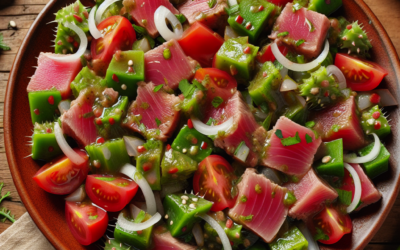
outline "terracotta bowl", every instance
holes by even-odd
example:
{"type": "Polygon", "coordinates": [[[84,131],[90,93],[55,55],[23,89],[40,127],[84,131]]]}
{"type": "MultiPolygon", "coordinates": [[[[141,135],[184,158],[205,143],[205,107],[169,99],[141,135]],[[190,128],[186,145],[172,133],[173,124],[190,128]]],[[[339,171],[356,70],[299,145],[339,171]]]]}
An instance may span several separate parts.
{"type": "MultiPolygon", "coordinates": [[[[9,165],[15,184],[21,198],[29,213],[39,228],[52,244],[58,249],[85,249],[74,238],[68,228],[64,216],[64,197],[50,194],[45,192],[31,179],[41,165],[27,156],[31,153],[29,148],[25,145],[28,140],[26,136],[31,136],[32,126],[26,89],[30,78],[34,73],[38,55],[43,51],[50,52],[52,43],[55,24],[46,24],[54,19],[54,13],[74,0],[51,0],[39,15],[27,34],[17,55],[10,76],[6,91],[4,126],[6,151],[9,165]]],[[[388,172],[374,181],[383,196],[381,201],[365,208],[359,213],[352,215],[353,221],[353,233],[345,236],[338,244],[327,246],[321,246],[322,249],[363,249],[373,237],[383,223],[394,203],[399,189],[400,171],[400,154],[398,154],[400,147],[399,123],[400,111],[397,107],[390,110],[392,134],[386,143],[388,149],[392,154],[390,161],[390,168],[388,172]]],[[[394,48],[385,30],[368,6],[361,0],[346,0],[343,7],[338,11],[337,15],[343,15],[350,20],[358,20],[363,23],[372,41],[373,46],[372,53],[372,59],[388,70],[389,74],[385,79],[382,85],[388,88],[395,97],[400,101],[400,64],[394,48]]],[[[93,1],[87,0],[81,0],[86,7],[92,5],[93,1]]]]}

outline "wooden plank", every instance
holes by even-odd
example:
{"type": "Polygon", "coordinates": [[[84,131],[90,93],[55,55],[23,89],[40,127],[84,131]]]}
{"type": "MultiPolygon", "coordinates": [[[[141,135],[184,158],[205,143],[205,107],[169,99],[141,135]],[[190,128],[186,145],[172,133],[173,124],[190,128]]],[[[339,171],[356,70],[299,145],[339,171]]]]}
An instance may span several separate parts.
{"type": "Polygon", "coordinates": [[[9,75],[9,73],[3,73],[5,72],[1,73],[0,74],[0,81],[8,81],[9,75]]]}
{"type": "Polygon", "coordinates": [[[11,20],[15,21],[17,25],[18,29],[26,29],[30,28],[30,27],[35,19],[36,19],[37,15],[33,14],[35,15],[14,16],[2,16],[0,17],[2,20],[0,23],[0,30],[4,30],[8,29],[8,25],[11,20]]]}
{"type": "Polygon", "coordinates": [[[0,73],[1,71],[5,72],[10,71],[15,58],[15,54],[1,54],[0,59],[0,73]]]}
{"type": "MultiPolygon", "coordinates": [[[[27,211],[21,202],[3,201],[1,204],[2,206],[10,210],[13,215],[14,215],[17,220],[19,218],[27,211]]],[[[5,223],[0,223],[0,232],[2,232],[10,226],[11,226],[12,223],[7,220],[5,223]]]]}
{"type": "Polygon", "coordinates": [[[42,9],[43,9],[45,5],[21,5],[17,6],[11,6],[1,9],[0,10],[0,16],[14,16],[19,15],[17,16],[24,15],[35,14],[39,14],[42,9]]]}
{"type": "Polygon", "coordinates": [[[17,52],[20,46],[28,31],[28,29],[19,29],[17,30],[6,30],[2,31],[4,40],[4,43],[10,47],[12,49],[11,50],[1,52],[5,55],[11,55],[9,54],[15,55],[17,52]]]}
{"type": "Polygon", "coordinates": [[[31,5],[44,5],[48,3],[50,1],[48,0],[15,0],[13,4],[14,5],[26,5],[24,4],[31,5]]]}

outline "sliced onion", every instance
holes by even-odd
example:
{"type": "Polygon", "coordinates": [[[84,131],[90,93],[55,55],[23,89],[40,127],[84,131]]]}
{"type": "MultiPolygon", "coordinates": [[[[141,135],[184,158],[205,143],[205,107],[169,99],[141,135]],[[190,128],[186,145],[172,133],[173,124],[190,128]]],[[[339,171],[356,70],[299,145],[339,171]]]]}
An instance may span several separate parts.
{"type": "Polygon", "coordinates": [[[78,35],[80,40],[80,44],[79,48],[75,54],[65,55],[54,54],[50,54],[47,56],[51,58],[54,60],[62,62],[67,62],[74,61],[81,58],[81,57],[85,52],[88,45],[88,40],[86,35],[83,31],[83,30],[73,23],[66,22],[63,25],[68,28],[72,30],[78,35]]]}
{"type": "Polygon", "coordinates": [[[250,151],[249,147],[246,147],[248,146],[244,143],[241,143],[240,148],[238,148],[236,154],[235,152],[235,157],[243,162],[245,162],[250,151]]]}
{"type": "Polygon", "coordinates": [[[298,221],[296,224],[298,228],[301,232],[308,242],[308,250],[318,250],[320,249],[317,242],[315,241],[313,236],[311,233],[308,229],[306,225],[303,221],[298,221]]]}
{"type": "Polygon", "coordinates": [[[377,158],[377,157],[379,154],[381,146],[380,143],[381,145],[379,138],[375,133],[372,133],[370,134],[374,136],[374,145],[370,153],[364,156],[360,157],[354,157],[354,154],[348,154],[344,155],[344,162],[351,163],[364,163],[372,161],[377,158]]]}
{"type": "Polygon", "coordinates": [[[126,219],[123,214],[122,212],[118,215],[117,224],[119,226],[126,231],[139,231],[144,230],[154,225],[159,221],[161,220],[162,216],[158,213],[154,214],[150,219],[144,222],[140,223],[135,223],[126,219]]]}
{"type": "Polygon", "coordinates": [[[297,94],[296,93],[296,97],[303,107],[307,106],[306,105],[306,101],[303,96],[301,96],[297,94]]]}
{"type": "Polygon", "coordinates": [[[151,215],[155,215],[157,211],[155,197],[153,192],[150,186],[146,180],[141,174],[142,173],[138,172],[134,166],[130,164],[126,164],[121,168],[120,172],[128,176],[128,177],[133,179],[139,186],[140,187],[145,199],[147,208],[147,212],[151,215]]]}
{"type": "Polygon", "coordinates": [[[286,77],[283,81],[281,85],[280,91],[283,92],[291,91],[292,90],[296,90],[298,87],[297,83],[289,77],[286,77]]]}
{"type": "Polygon", "coordinates": [[[146,142],[138,138],[130,136],[123,136],[124,141],[127,152],[129,156],[133,157],[137,157],[139,154],[136,147],[141,146],[146,142]]]}
{"type": "Polygon", "coordinates": [[[169,9],[164,6],[160,6],[155,12],[154,15],[154,19],[155,25],[158,31],[163,38],[167,41],[171,40],[172,39],[176,39],[176,40],[182,37],[183,32],[183,28],[180,22],[177,18],[169,9]],[[174,31],[173,32],[169,29],[167,25],[166,20],[168,20],[172,27],[174,31]]]}
{"type": "Polygon", "coordinates": [[[329,52],[329,42],[326,40],[324,48],[320,55],[314,60],[308,63],[302,64],[295,63],[286,58],[280,51],[276,43],[277,42],[272,43],[271,46],[272,52],[277,60],[285,67],[290,70],[302,72],[311,70],[317,67],[324,61],[327,56],[329,52]]]}
{"type": "Polygon", "coordinates": [[[221,239],[221,243],[223,247],[224,250],[232,250],[232,249],[229,238],[227,236],[224,230],[219,224],[218,222],[208,215],[206,214],[198,214],[197,216],[201,218],[207,222],[218,234],[219,238],[221,239]]]}
{"type": "Polygon", "coordinates": [[[139,41],[138,42],[137,48],[140,50],[142,50],[145,54],[146,52],[151,50],[151,47],[147,38],[144,37],[144,38],[139,41]]]}
{"type": "Polygon", "coordinates": [[[73,164],[78,165],[84,164],[86,160],[80,155],[73,150],[67,142],[60,127],[58,122],[55,122],[54,129],[55,136],[58,144],[60,148],[67,157],[73,164]]]}
{"type": "Polygon", "coordinates": [[[154,193],[156,204],[157,212],[162,216],[164,216],[164,209],[161,198],[160,193],[159,191],[154,191],[154,193]]]}
{"type": "Polygon", "coordinates": [[[397,106],[398,104],[396,98],[392,95],[388,89],[378,89],[368,92],[359,92],[357,96],[357,103],[358,107],[361,111],[373,106],[375,105],[370,101],[370,96],[374,93],[378,94],[380,96],[380,100],[379,105],[381,107],[393,106],[397,106]]]}
{"type": "Polygon", "coordinates": [[[204,237],[202,229],[199,223],[196,223],[193,227],[192,232],[195,239],[196,243],[198,247],[203,247],[204,245],[204,237]]]}
{"type": "Polygon", "coordinates": [[[353,182],[355,187],[353,199],[351,203],[346,209],[347,213],[353,212],[352,211],[356,208],[359,203],[361,196],[362,190],[360,178],[358,174],[352,166],[347,163],[344,163],[344,167],[348,170],[350,174],[353,179],[353,182]]]}
{"type": "Polygon", "coordinates": [[[97,6],[94,6],[91,10],[89,16],[88,24],[89,28],[89,30],[94,39],[99,39],[97,38],[103,37],[103,35],[97,28],[96,22],[95,19],[95,15],[97,8],[97,6]]]}
{"type": "Polygon", "coordinates": [[[347,85],[346,79],[343,73],[337,66],[333,65],[329,65],[326,69],[328,73],[328,74],[333,74],[338,81],[339,89],[344,89],[348,86],[347,85]]]}
{"type": "Polygon", "coordinates": [[[60,114],[62,114],[69,110],[70,109],[71,101],[69,100],[63,100],[59,103],[58,108],[60,112],[60,114]]]}
{"type": "Polygon", "coordinates": [[[105,0],[99,7],[96,13],[95,18],[96,23],[100,23],[101,21],[102,16],[103,14],[107,9],[110,5],[118,1],[121,1],[119,0],[105,0]]]}
{"type": "Polygon", "coordinates": [[[217,135],[218,133],[218,131],[227,131],[233,124],[233,117],[231,117],[225,122],[219,125],[215,126],[210,126],[205,124],[198,119],[196,118],[191,118],[194,128],[201,133],[205,135],[217,135]]]}
{"type": "Polygon", "coordinates": [[[283,66],[283,68],[279,70],[280,72],[280,76],[281,74],[282,79],[286,77],[288,74],[288,68],[287,68],[283,66]]]}
{"type": "Polygon", "coordinates": [[[231,7],[238,4],[237,0],[228,0],[229,6],[231,7]]]}
{"type": "Polygon", "coordinates": [[[82,185],[79,187],[72,193],[65,198],[66,201],[77,202],[82,202],[85,198],[86,196],[85,187],[86,186],[82,185]]]}
{"type": "Polygon", "coordinates": [[[227,25],[224,32],[224,40],[226,41],[232,38],[237,38],[239,35],[230,27],[232,26],[227,25]]]}

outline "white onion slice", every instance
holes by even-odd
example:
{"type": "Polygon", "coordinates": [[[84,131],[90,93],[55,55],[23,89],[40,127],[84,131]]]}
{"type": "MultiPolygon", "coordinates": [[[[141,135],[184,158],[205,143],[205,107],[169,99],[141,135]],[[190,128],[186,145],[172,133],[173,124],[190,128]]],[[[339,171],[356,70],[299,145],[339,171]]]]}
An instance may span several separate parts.
{"type": "Polygon", "coordinates": [[[199,223],[196,223],[193,227],[192,232],[198,247],[203,247],[204,245],[204,237],[202,229],[199,223]]]}
{"type": "Polygon", "coordinates": [[[379,105],[381,107],[393,106],[397,106],[398,104],[396,98],[392,95],[388,89],[378,89],[368,92],[358,92],[357,99],[357,103],[358,107],[361,111],[370,107],[374,106],[376,104],[371,103],[370,98],[373,92],[380,96],[380,100],[379,105]]]}
{"type": "Polygon", "coordinates": [[[137,231],[144,230],[152,226],[161,220],[162,216],[158,213],[154,214],[150,219],[144,222],[140,223],[135,223],[126,219],[123,214],[122,212],[121,212],[118,217],[117,221],[117,225],[121,227],[123,229],[127,231],[137,231]]]}
{"type": "Polygon", "coordinates": [[[225,122],[219,125],[214,126],[210,126],[205,124],[198,119],[193,117],[194,118],[191,118],[193,125],[194,128],[199,132],[205,135],[217,135],[218,133],[218,131],[227,131],[233,124],[233,117],[230,118],[225,122]]]}
{"type": "Polygon", "coordinates": [[[155,25],[158,31],[163,38],[167,41],[171,40],[172,39],[178,39],[182,37],[183,32],[183,28],[180,22],[177,18],[169,9],[164,6],[160,6],[155,12],[154,15],[154,19],[155,25]],[[174,31],[173,32],[169,29],[167,25],[166,20],[168,20],[172,27],[174,31]]]}
{"type": "Polygon", "coordinates": [[[326,69],[328,73],[334,75],[338,81],[339,89],[344,89],[348,86],[347,85],[346,79],[343,73],[337,66],[333,65],[329,65],[326,69]]]}
{"type": "Polygon", "coordinates": [[[238,4],[237,0],[228,0],[229,6],[231,7],[238,4]]]}
{"type": "Polygon", "coordinates": [[[82,202],[85,198],[86,196],[85,187],[86,186],[82,185],[79,187],[73,192],[65,198],[66,201],[77,202],[82,202]]]}
{"type": "Polygon", "coordinates": [[[164,216],[164,209],[161,198],[160,193],[159,191],[154,191],[155,201],[156,199],[156,204],[157,212],[160,213],[161,216],[164,216]]]}
{"type": "Polygon", "coordinates": [[[71,101],[69,100],[63,100],[59,103],[58,108],[60,112],[60,114],[62,114],[69,110],[70,109],[71,101]]]}
{"type": "Polygon", "coordinates": [[[364,163],[372,161],[377,158],[377,157],[379,154],[381,146],[380,143],[381,145],[379,138],[375,133],[372,133],[370,134],[374,136],[374,145],[370,153],[364,156],[360,157],[354,157],[354,155],[352,154],[348,154],[344,155],[344,162],[351,163],[364,163]]]}
{"type": "Polygon", "coordinates": [[[147,38],[145,37],[138,42],[139,43],[137,48],[140,50],[142,50],[145,54],[146,52],[151,50],[151,47],[147,38]]]}
{"type": "Polygon", "coordinates": [[[222,245],[224,250],[232,250],[232,249],[229,238],[227,236],[224,230],[219,224],[218,222],[208,215],[206,214],[198,214],[197,216],[201,218],[207,222],[218,234],[219,238],[220,237],[222,245]]]}
{"type": "Polygon", "coordinates": [[[279,70],[280,72],[280,74],[283,80],[288,74],[288,68],[287,68],[283,66],[283,68],[279,70]]]}
{"type": "MultiPolygon", "coordinates": [[[[142,191],[145,199],[147,208],[147,212],[151,215],[155,215],[157,211],[156,204],[156,202],[154,194],[151,188],[146,180],[136,169],[137,168],[130,164],[126,164],[121,168],[120,172],[126,175],[130,178],[131,178],[138,184],[142,191]]],[[[142,229],[137,229],[140,230],[142,229]]]]}
{"type": "Polygon", "coordinates": [[[286,58],[280,51],[276,43],[277,42],[272,43],[271,46],[272,52],[277,60],[285,67],[289,69],[289,70],[302,72],[311,70],[317,67],[324,61],[327,56],[329,52],[329,43],[326,39],[324,48],[320,55],[314,60],[308,63],[302,64],[295,63],[286,58]]]}
{"type": "Polygon", "coordinates": [[[228,25],[225,27],[224,36],[224,40],[226,41],[232,38],[237,38],[239,35],[231,28],[232,27],[228,25]]]}
{"type": "Polygon", "coordinates": [[[138,138],[130,136],[123,136],[123,138],[128,155],[132,157],[137,157],[139,154],[136,147],[141,146],[146,142],[138,138]]]}
{"type": "Polygon", "coordinates": [[[94,39],[97,39],[104,36],[102,34],[97,28],[97,27],[95,19],[95,15],[97,8],[97,6],[94,6],[91,10],[89,14],[89,17],[88,24],[90,32],[94,39]]]}
{"type": "Polygon", "coordinates": [[[280,90],[281,92],[285,92],[293,90],[296,90],[298,87],[297,83],[289,77],[286,77],[282,83],[281,86],[280,90]]]}
{"type": "Polygon", "coordinates": [[[236,152],[235,157],[243,162],[245,162],[250,151],[249,147],[244,143],[241,144],[239,149],[237,149],[237,154],[236,152]]]}
{"type": "Polygon", "coordinates": [[[95,17],[95,19],[96,23],[100,23],[101,21],[102,16],[103,14],[107,9],[110,5],[118,1],[121,1],[119,0],[105,0],[99,7],[97,10],[95,17]]]}
{"type": "Polygon", "coordinates": [[[80,155],[73,150],[67,142],[60,127],[58,122],[55,122],[54,129],[55,136],[58,144],[60,148],[67,157],[73,164],[78,165],[84,164],[86,160],[80,155]]]}
{"type": "Polygon", "coordinates": [[[360,111],[362,111],[372,106],[373,105],[370,101],[370,95],[360,95],[360,97],[358,99],[357,105],[360,111]]]}
{"type": "Polygon", "coordinates": [[[74,61],[80,58],[85,52],[88,45],[88,40],[86,35],[83,31],[83,30],[73,23],[72,23],[67,22],[62,25],[72,30],[79,36],[80,42],[79,48],[75,54],[65,55],[54,54],[50,54],[47,56],[53,59],[53,60],[63,62],[67,62],[74,61]]]}
{"type": "Polygon", "coordinates": [[[353,181],[355,188],[353,199],[351,203],[346,209],[347,213],[353,212],[352,211],[356,208],[359,203],[361,196],[362,189],[361,184],[361,182],[359,176],[353,167],[347,163],[344,163],[344,167],[348,170],[350,174],[353,179],[353,181]]]}
{"type": "Polygon", "coordinates": [[[297,94],[296,93],[296,97],[303,107],[307,106],[306,105],[306,101],[303,96],[301,96],[297,94]]]}
{"type": "Polygon", "coordinates": [[[317,242],[315,241],[313,236],[309,230],[308,229],[306,225],[303,221],[299,221],[296,225],[308,242],[308,250],[318,250],[320,249],[317,242]]]}

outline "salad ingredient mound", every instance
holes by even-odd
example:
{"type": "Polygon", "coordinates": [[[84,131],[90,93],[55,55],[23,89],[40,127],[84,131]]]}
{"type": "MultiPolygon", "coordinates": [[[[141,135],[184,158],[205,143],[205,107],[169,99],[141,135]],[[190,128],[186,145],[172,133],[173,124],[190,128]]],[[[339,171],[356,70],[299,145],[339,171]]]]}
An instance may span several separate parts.
{"type": "MultiPolygon", "coordinates": [[[[33,178],[44,191],[65,196],[65,218],[73,236],[82,245],[97,244],[108,250],[123,249],[253,249],[318,249],[318,243],[333,244],[352,232],[352,213],[379,200],[381,195],[372,182],[378,176],[388,174],[390,154],[382,141],[392,133],[386,107],[398,105],[390,91],[379,86],[388,72],[372,60],[374,52],[368,36],[369,24],[334,16],[335,11],[342,6],[342,0],[150,0],[97,0],[95,6],[85,7],[79,0],[56,12],[54,51],[39,53],[37,68],[27,88],[33,131],[29,145],[32,151],[31,159],[45,162],[33,178]]],[[[8,211],[0,211],[0,215],[13,221],[8,211]]]]}

